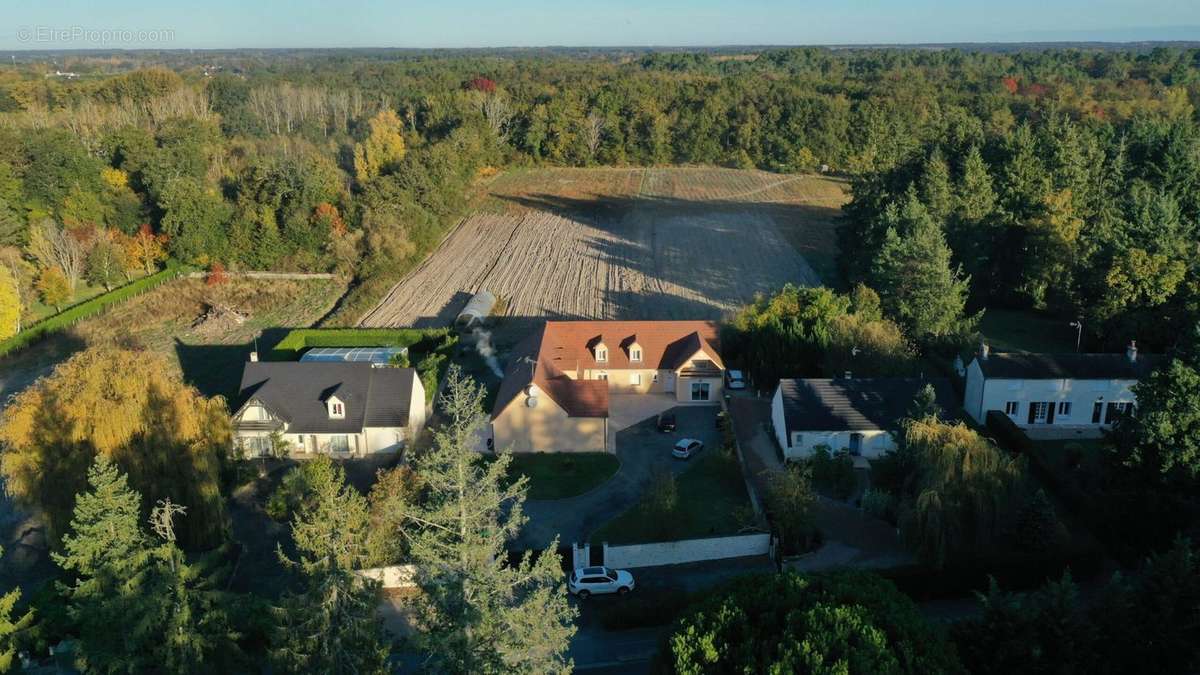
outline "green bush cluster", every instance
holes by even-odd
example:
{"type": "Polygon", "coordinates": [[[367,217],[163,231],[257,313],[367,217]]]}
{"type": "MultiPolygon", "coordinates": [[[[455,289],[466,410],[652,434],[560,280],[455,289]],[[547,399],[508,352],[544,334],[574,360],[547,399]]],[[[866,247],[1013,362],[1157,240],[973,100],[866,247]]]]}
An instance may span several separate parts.
{"type": "Polygon", "coordinates": [[[77,304],[26,328],[16,335],[0,343],[0,357],[30,345],[45,336],[65,329],[82,320],[102,313],[114,305],[154,288],[165,282],[176,278],[190,269],[171,260],[166,268],[157,273],[142,278],[106,293],[77,304]]]}
{"type": "Polygon", "coordinates": [[[821,490],[831,494],[839,499],[847,499],[853,494],[857,486],[857,478],[854,471],[853,461],[847,453],[843,452],[832,453],[828,446],[816,446],[812,455],[807,461],[811,467],[813,483],[821,490]]]}

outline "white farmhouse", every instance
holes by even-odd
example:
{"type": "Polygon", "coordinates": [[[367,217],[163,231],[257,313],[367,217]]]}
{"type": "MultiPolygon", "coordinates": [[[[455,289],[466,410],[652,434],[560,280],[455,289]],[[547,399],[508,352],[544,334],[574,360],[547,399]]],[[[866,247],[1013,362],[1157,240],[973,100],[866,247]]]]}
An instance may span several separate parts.
{"type": "Polygon", "coordinates": [[[832,451],[847,450],[851,455],[875,458],[896,447],[893,433],[899,429],[900,423],[909,413],[918,394],[927,385],[933,385],[937,404],[948,414],[954,416],[959,405],[948,380],[937,378],[844,378],[840,379],[783,379],[776,388],[772,403],[772,420],[776,436],[787,460],[809,457],[817,446],[826,446],[832,451]]]}
{"type": "Polygon", "coordinates": [[[978,355],[967,368],[964,407],[968,414],[979,423],[985,423],[988,411],[996,410],[1005,414],[1018,426],[1026,430],[1055,428],[1095,432],[1110,425],[1121,415],[1132,410],[1136,401],[1132,387],[1163,361],[1161,355],[1139,355],[1135,344],[1131,343],[1125,354],[1113,353],[1063,354],[993,353],[983,344],[978,355]]]}
{"type": "Polygon", "coordinates": [[[241,385],[241,398],[244,402],[233,415],[235,441],[248,457],[271,454],[273,435],[287,443],[294,454],[319,454],[346,457],[397,451],[418,434],[425,422],[425,393],[420,379],[413,368],[382,367],[368,362],[252,362],[245,364],[241,385]]]}

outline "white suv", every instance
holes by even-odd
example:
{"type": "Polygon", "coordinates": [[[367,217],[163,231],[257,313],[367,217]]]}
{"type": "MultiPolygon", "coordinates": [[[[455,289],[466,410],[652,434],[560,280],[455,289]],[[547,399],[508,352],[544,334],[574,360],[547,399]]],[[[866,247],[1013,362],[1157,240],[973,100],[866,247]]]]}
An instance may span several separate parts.
{"type": "Polygon", "coordinates": [[[593,594],[607,594],[616,593],[623,596],[635,587],[634,579],[629,572],[622,570],[615,570],[601,566],[574,569],[569,578],[568,590],[582,600],[593,594]]]}

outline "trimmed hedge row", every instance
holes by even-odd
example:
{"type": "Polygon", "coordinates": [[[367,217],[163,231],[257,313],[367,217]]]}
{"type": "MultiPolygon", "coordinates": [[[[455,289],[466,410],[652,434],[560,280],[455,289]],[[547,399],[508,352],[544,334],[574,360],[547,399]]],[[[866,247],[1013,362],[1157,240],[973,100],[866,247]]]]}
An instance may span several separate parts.
{"type": "Polygon", "coordinates": [[[61,312],[29,326],[16,335],[0,342],[0,356],[4,355],[28,346],[46,335],[63,330],[80,321],[102,313],[114,305],[157,287],[162,284],[190,271],[190,267],[178,263],[173,260],[168,262],[166,268],[154,274],[142,278],[108,292],[72,306],[61,312]]]}
{"type": "Polygon", "coordinates": [[[308,328],[292,330],[275,345],[267,356],[269,360],[284,361],[298,359],[302,350],[314,347],[409,347],[426,340],[439,340],[453,334],[449,328],[425,329],[399,328],[308,328]]]}
{"type": "Polygon", "coordinates": [[[989,410],[986,414],[985,421],[987,430],[994,436],[1001,447],[1010,451],[1028,455],[1032,454],[1033,446],[1029,438],[1012,420],[1009,416],[997,410],[989,410]]]}
{"type": "Polygon", "coordinates": [[[448,328],[419,329],[403,328],[389,329],[331,328],[315,329],[296,329],[291,331],[275,345],[267,355],[269,361],[288,361],[298,359],[302,350],[314,347],[409,347],[408,361],[417,371],[425,390],[426,402],[433,403],[438,384],[448,368],[458,341],[457,333],[448,328]]]}

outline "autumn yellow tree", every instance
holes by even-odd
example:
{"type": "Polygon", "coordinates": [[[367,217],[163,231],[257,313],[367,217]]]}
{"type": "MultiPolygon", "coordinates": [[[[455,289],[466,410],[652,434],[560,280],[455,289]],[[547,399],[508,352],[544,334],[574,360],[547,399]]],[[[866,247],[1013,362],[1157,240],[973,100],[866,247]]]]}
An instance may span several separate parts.
{"type": "Polygon", "coordinates": [[[167,498],[186,507],[188,516],[180,525],[180,541],[191,548],[206,548],[219,544],[226,531],[226,517],[219,487],[219,469],[231,440],[229,418],[222,398],[208,399],[180,380],[160,354],[110,346],[97,346],[77,354],[13,399],[0,418],[0,443],[7,449],[0,457],[0,471],[10,493],[24,504],[42,508],[47,514],[53,534],[60,537],[70,520],[76,495],[86,489],[87,470],[98,454],[112,458],[129,477],[130,485],[144,496],[143,508],[167,498]]]}
{"type": "Polygon", "coordinates": [[[22,309],[17,279],[8,267],[0,265],[0,340],[13,336],[20,331],[20,318],[22,309]]]}
{"type": "Polygon", "coordinates": [[[356,144],[354,151],[354,165],[356,177],[360,183],[365,183],[393,167],[403,159],[406,150],[402,132],[402,122],[392,109],[385,109],[376,114],[369,122],[370,133],[363,143],[356,144]]]}
{"type": "Polygon", "coordinates": [[[126,250],[126,259],[130,265],[141,269],[147,274],[153,273],[157,264],[165,260],[167,256],[165,235],[156,235],[148,224],[143,224],[136,234],[123,240],[126,250]]]}
{"type": "Polygon", "coordinates": [[[60,311],[63,304],[70,300],[72,293],[66,277],[58,266],[45,267],[39,274],[36,281],[36,288],[44,303],[55,307],[56,311],[60,311]]]}

